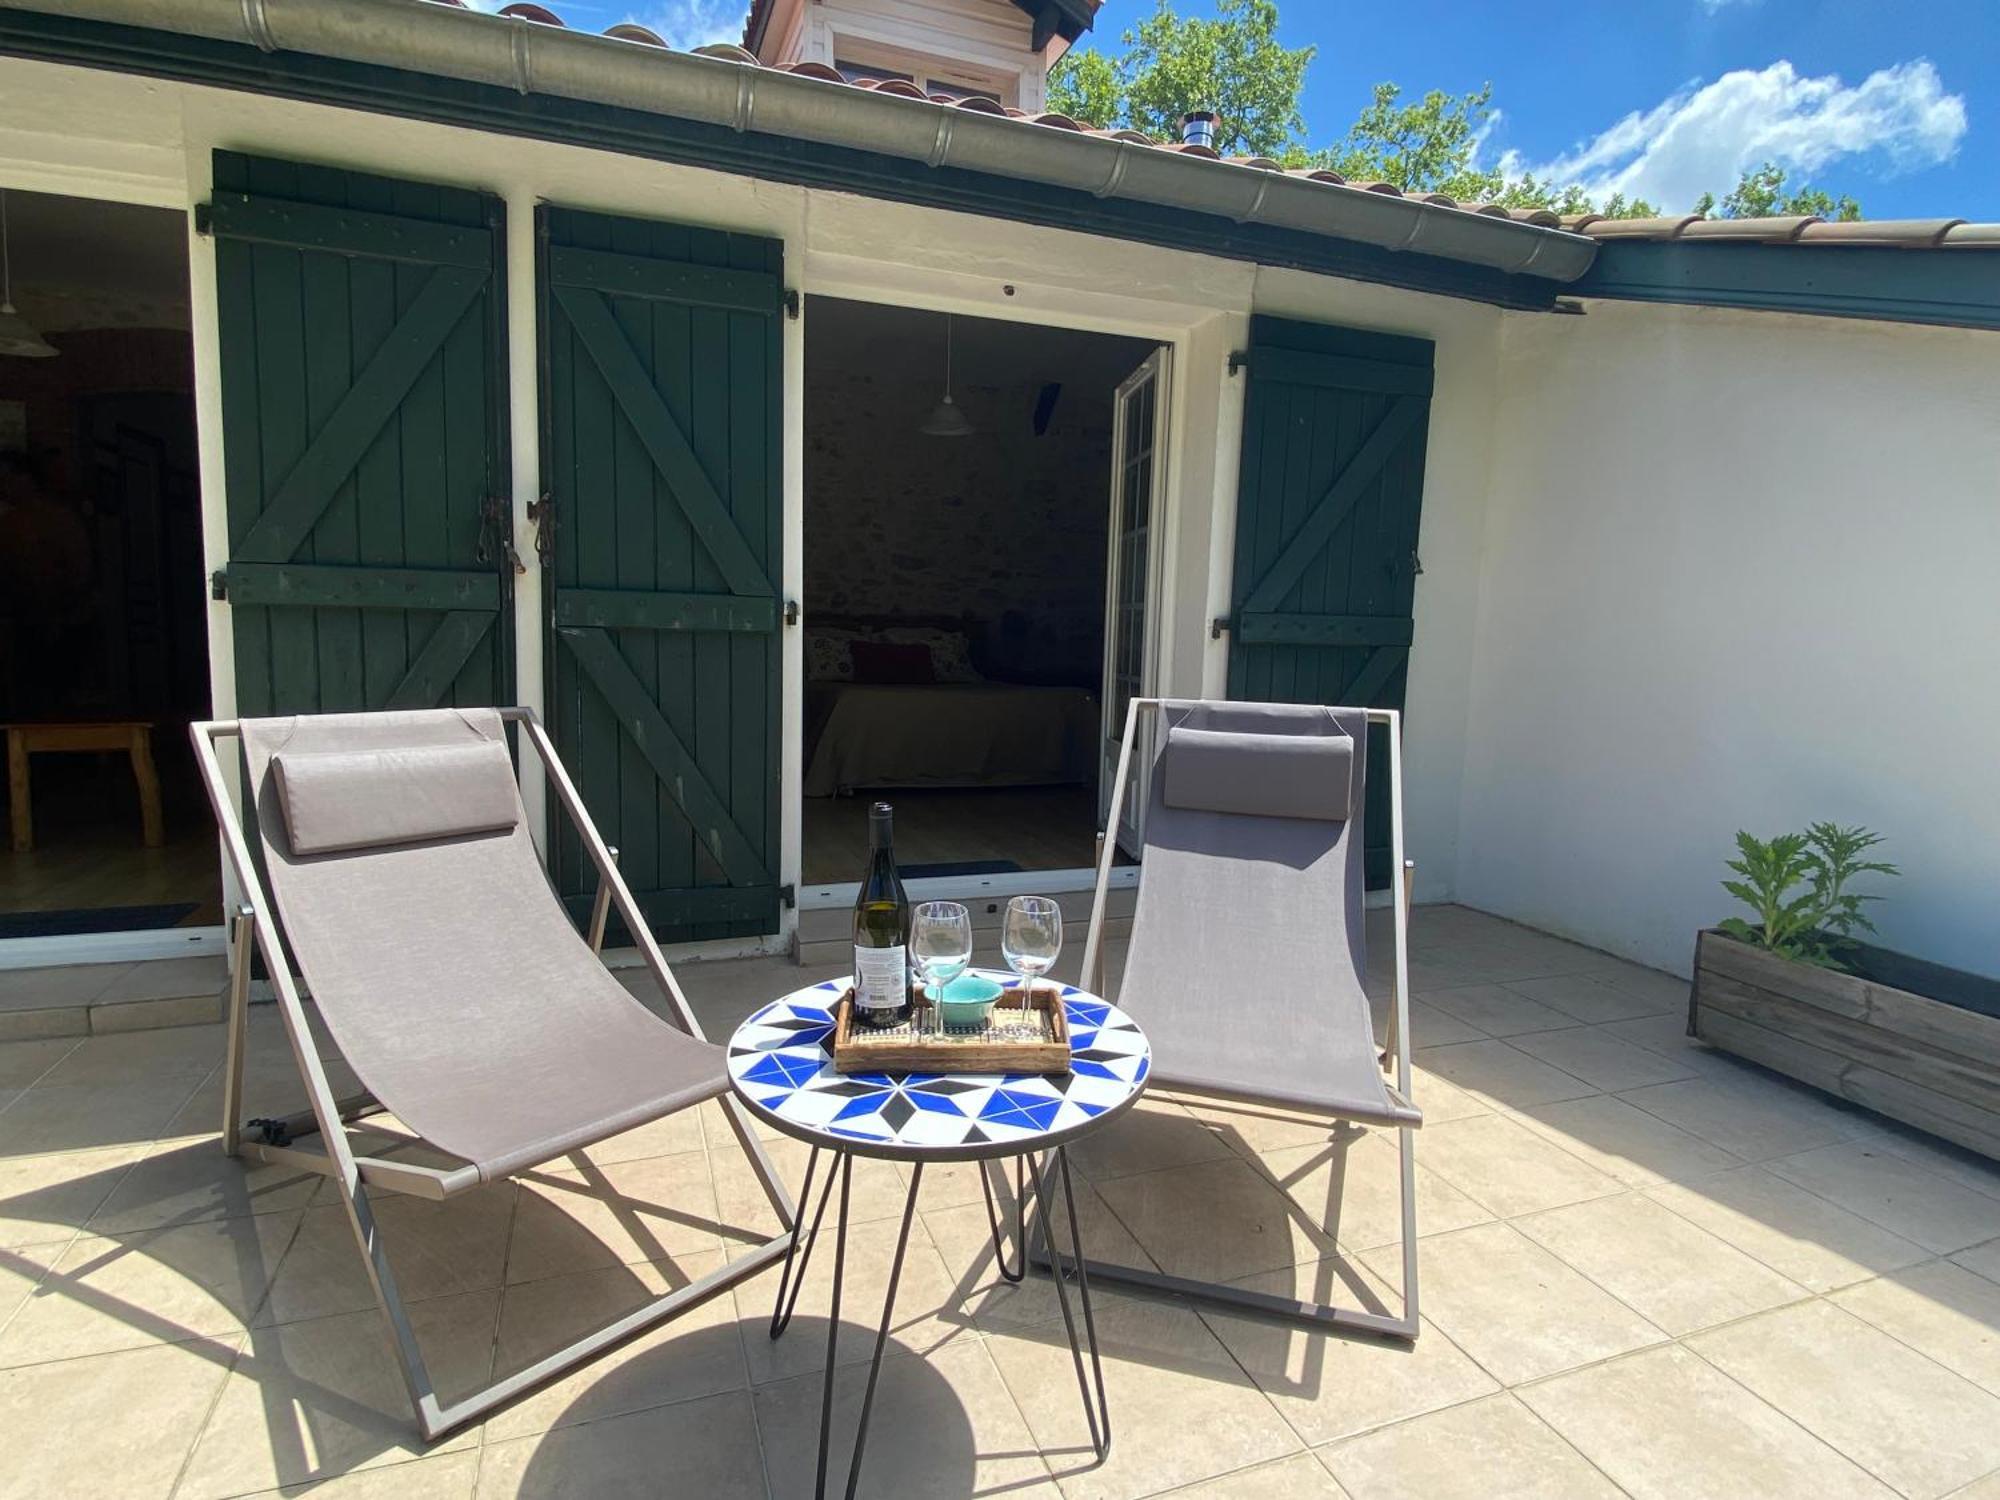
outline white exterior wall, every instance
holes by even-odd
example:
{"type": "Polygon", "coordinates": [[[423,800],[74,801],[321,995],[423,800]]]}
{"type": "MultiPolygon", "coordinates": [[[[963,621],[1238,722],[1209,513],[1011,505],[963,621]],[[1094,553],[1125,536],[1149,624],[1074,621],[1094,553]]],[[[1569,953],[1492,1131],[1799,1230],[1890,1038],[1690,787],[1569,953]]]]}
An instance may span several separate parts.
{"type": "MultiPolygon", "coordinates": [[[[1821,819],[1872,826],[1903,873],[1875,914],[1885,944],[1937,961],[2000,976],[2000,335],[1727,310],[1593,303],[1584,318],[1507,316],[1501,345],[1495,447],[1467,724],[1457,895],[1467,903],[1687,974],[1695,930],[1734,909],[1717,884],[1739,826],[1764,836],[1821,819]]],[[[1420,605],[1418,658],[1429,628],[1420,605]]]]}

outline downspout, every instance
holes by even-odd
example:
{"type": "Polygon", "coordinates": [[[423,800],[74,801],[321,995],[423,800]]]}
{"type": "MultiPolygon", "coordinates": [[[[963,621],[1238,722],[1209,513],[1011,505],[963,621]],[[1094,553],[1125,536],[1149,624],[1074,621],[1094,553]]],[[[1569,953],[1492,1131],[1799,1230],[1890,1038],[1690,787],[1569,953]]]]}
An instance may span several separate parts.
{"type": "Polygon", "coordinates": [[[1597,246],[1584,236],[1443,206],[954,107],[901,98],[727,59],[691,54],[415,0],[38,0],[29,9],[92,21],[196,35],[270,51],[291,51],[441,76],[518,91],[656,113],[768,135],[791,137],[1089,193],[1447,259],[1560,282],[1572,281],[1590,268],[1597,246]]]}

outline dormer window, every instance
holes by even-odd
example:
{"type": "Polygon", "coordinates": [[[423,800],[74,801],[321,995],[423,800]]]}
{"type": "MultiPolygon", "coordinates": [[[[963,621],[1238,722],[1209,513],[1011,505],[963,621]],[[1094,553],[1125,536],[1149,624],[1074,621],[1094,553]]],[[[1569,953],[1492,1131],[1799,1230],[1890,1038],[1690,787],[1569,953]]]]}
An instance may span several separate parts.
{"type": "Polygon", "coordinates": [[[1019,92],[1017,77],[970,67],[962,63],[925,58],[865,44],[851,48],[837,45],[833,65],[849,82],[880,82],[897,81],[910,83],[929,96],[944,96],[954,99],[980,97],[1004,106],[1013,104],[1019,92]]]}
{"type": "Polygon", "coordinates": [[[852,83],[907,83],[926,95],[954,100],[976,99],[1034,114],[1046,108],[1048,69],[1088,26],[1098,0],[841,0],[751,0],[745,44],[765,66],[812,62],[833,67],[852,83]]]}

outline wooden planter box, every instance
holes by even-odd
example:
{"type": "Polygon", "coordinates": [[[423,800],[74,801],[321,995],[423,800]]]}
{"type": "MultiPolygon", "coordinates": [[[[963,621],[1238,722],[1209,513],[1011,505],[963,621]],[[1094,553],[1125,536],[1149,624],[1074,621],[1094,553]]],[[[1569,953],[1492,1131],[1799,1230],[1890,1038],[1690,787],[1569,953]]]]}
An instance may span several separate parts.
{"type": "Polygon", "coordinates": [[[1689,1032],[1722,1049],[2000,1161],[2000,983],[1880,949],[1861,947],[1854,960],[1858,973],[1844,973],[1785,959],[1710,929],[1699,934],[1689,1032]]]}

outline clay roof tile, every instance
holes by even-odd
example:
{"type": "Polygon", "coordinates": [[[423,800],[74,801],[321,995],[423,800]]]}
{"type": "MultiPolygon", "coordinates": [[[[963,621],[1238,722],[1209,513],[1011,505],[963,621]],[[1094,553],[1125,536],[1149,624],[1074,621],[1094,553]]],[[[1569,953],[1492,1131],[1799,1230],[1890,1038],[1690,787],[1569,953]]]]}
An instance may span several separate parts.
{"type": "Polygon", "coordinates": [[[540,24],[558,27],[566,27],[560,16],[546,7],[527,0],[515,0],[515,2],[503,6],[495,13],[502,17],[517,18],[540,24]]]}

